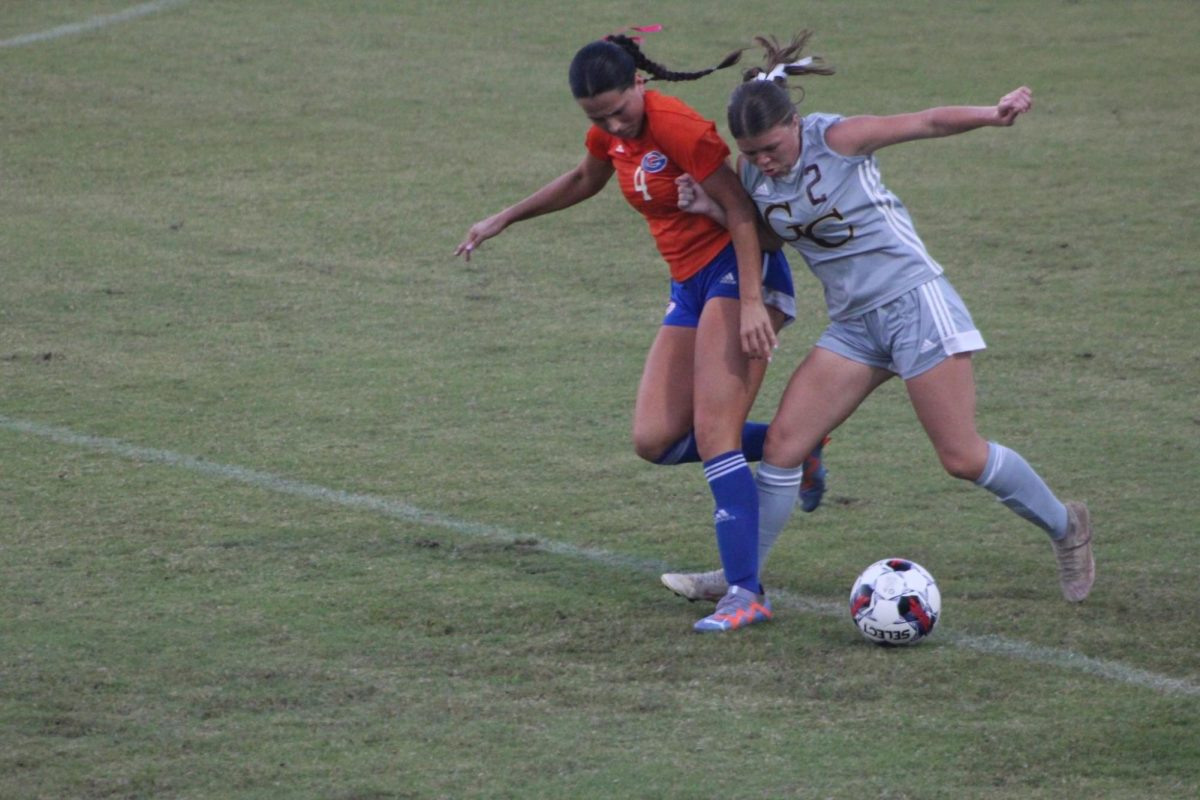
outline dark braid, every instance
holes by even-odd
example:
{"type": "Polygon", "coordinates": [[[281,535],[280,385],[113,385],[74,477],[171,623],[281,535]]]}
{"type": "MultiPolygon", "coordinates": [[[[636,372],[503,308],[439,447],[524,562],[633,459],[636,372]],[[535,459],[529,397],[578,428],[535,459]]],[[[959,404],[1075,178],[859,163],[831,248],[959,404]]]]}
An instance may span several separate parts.
{"type": "Polygon", "coordinates": [[[679,72],[673,71],[649,59],[642,51],[636,41],[622,34],[614,34],[605,37],[605,41],[613,43],[629,54],[633,58],[637,68],[645,72],[650,76],[649,80],[680,81],[689,81],[701,78],[717,70],[726,68],[735,64],[740,60],[743,50],[739,49],[730,53],[717,66],[694,72],[679,72]]]}

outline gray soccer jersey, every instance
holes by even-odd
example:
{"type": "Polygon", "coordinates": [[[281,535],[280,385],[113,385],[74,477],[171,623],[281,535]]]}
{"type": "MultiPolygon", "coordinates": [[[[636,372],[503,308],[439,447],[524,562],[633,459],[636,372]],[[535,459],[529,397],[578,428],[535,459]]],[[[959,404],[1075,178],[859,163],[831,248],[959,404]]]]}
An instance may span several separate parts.
{"type": "Polygon", "coordinates": [[[875,156],[844,156],[828,148],[824,133],[842,116],[816,113],[802,118],[802,151],[800,161],[789,174],[775,178],[767,177],[746,161],[741,168],[741,181],[774,231],[799,251],[824,288],[830,319],[839,320],[855,317],[880,306],[942,274],[942,268],[927,252],[903,203],[882,184],[875,156]]]}

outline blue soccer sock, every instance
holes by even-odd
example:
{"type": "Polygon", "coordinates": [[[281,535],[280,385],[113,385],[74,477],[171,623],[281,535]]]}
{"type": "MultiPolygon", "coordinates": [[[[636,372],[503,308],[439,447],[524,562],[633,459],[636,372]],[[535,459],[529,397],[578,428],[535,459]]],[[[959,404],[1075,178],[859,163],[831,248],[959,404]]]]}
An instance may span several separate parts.
{"type": "MultiPolygon", "coordinates": [[[[688,433],[665,451],[654,463],[662,465],[672,465],[684,463],[695,463],[701,460],[693,431],[688,433]]],[[[764,423],[748,422],[744,424],[742,435],[742,451],[746,461],[761,461],[768,424],[764,423]]]]}
{"type": "Polygon", "coordinates": [[[1016,452],[994,442],[989,442],[987,460],[983,473],[974,483],[993,493],[1000,501],[1016,514],[1042,528],[1055,540],[1066,535],[1068,524],[1067,510],[1032,467],[1016,452]]]}
{"type": "Polygon", "coordinates": [[[803,472],[803,466],[790,469],[777,467],[764,462],[759,465],[756,478],[758,493],[759,517],[758,567],[761,574],[773,545],[791,517],[795,507],[803,472]]]}
{"type": "Polygon", "coordinates": [[[767,423],[748,422],[744,423],[742,434],[742,451],[746,460],[750,462],[757,462],[762,460],[765,440],[769,426],[767,423]]]}
{"type": "Polygon", "coordinates": [[[758,508],[757,491],[752,474],[741,451],[733,450],[704,462],[705,475],[715,500],[714,520],[718,547],[727,582],[731,586],[737,586],[757,594],[763,592],[758,577],[758,508]]]}

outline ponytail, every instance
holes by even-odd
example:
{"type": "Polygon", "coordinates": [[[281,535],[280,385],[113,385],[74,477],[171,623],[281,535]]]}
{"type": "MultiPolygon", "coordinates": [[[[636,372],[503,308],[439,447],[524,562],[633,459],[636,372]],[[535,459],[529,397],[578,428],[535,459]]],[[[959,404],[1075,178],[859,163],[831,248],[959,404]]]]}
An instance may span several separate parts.
{"type": "Polygon", "coordinates": [[[783,124],[798,115],[797,106],[804,98],[804,89],[799,86],[788,86],[787,77],[810,75],[835,75],[835,69],[818,56],[799,58],[813,32],[804,29],[792,38],[790,43],[784,47],[775,37],[756,36],[754,40],[764,51],[764,67],[753,67],[743,73],[743,83],[732,92],[727,111],[728,126],[732,137],[737,138],[760,135],[776,125],[783,124]],[[798,96],[794,100],[790,92],[795,92],[798,96]]]}

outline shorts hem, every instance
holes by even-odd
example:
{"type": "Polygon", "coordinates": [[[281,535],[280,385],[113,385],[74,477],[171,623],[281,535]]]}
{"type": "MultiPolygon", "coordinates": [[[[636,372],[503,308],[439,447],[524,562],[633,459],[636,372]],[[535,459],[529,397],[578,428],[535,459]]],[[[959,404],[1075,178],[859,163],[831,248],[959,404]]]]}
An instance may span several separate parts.
{"type": "Polygon", "coordinates": [[[782,327],[786,327],[794,322],[796,318],[796,304],[794,296],[790,295],[785,292],[773,290],[768,290],[764,285],[763,299],[764,305],[774,308],[784,314],[785,318],[782,327]]]}
{"type": "Polygon", "coordinates": [[[944,338],[941,343],[944,351],[947,356],[965,352],[971,352],[986,349],[986,343],[978,330],[971,330],[953,334],[944,338]]]}

